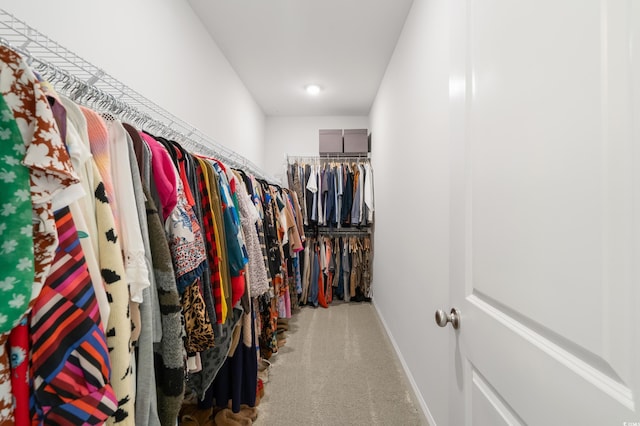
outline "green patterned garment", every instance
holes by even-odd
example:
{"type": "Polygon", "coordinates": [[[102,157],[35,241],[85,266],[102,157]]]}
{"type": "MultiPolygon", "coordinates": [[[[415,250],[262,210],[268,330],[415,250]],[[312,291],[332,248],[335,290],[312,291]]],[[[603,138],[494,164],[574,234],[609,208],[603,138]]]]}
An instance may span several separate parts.
{"type": "Polygon", "coordinates": [[[19,321],[28,308],[34,280],[34,263],[32,209],[30,192],[29,169],[22,164],[25,150],[25,145],[14,117],[4,98],[0,95],[0,301],[0,333],[10,331],[19,321]]]}

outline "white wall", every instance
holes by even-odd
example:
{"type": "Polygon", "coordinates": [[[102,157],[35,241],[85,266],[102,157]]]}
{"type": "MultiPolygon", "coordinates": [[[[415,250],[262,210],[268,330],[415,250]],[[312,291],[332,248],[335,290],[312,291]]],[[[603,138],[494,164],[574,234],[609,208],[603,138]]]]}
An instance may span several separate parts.
{"type": "MultiPolygon", "coordinates": [[[[267,117],[266,122],[264,156],[265,160],[264,167],[266,172],[276,177],[283,177],[286,165],[285,154],[303,156],[318,155],[319,141],[319,129],[368,129],[369,123],[368,116],[295,116],[293,117],[267,117]]],[[[286,183],[286,177],[281,181],[286,183]]]]}
{"type": "Polygon", "coordinates": [[[437,327],[434,320],[435,309],[449,309],[449,151],[448,83],[449,61],[449,31],[447,2],[438,0],[415,0],[371,111],[372,159],[375,173],[376,209],[374,276],[373,291],[375,305],[392,338],[418,393],[428,418],[440,425],[448,425],[449,351],[450,330],[437,327]]]}
{"type": "Polygon", "coordinates": [[[71,0],[42,1],[34,0],[0,0],[0,7],[85,59],[96,65],[180,118],[195,126],[221,144],[234,150],[261,166],[263,158],[264,128],[265,116],[186,1],[166,0],[114,0],[106,2],[71,0]]]}

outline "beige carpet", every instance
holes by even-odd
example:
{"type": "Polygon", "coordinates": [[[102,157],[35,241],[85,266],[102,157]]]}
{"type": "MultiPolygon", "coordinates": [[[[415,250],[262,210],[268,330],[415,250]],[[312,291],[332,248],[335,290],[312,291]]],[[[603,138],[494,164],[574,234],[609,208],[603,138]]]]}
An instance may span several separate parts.
{"type": "Polygon", "coordinates": [[[265,387],[266,394],[259,406],[258,418],[254,425],[264,426],[311,425],[427,425],[426,420],[415,404],[410,387],[395,353],[371,304],[343,304],[330,305],[329,309],[305,307],[290,320],[286,345],[271,359],[272,365],[269,374],[269,380],[265,387]]]}

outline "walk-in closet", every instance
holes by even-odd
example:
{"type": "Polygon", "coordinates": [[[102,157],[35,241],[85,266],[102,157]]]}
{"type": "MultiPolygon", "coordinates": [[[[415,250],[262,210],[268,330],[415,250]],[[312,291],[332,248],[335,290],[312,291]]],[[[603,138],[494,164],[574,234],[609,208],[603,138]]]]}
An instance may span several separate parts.
{"type": "Polygon", "coordinates": [[[0,0],[0,426],[55,425],[233,426],[366,425],[495,426],[500,425],[640,425],[640,172],[640,5],[635,1],[343,0],[115,0],[108,2],[0,0]]]}

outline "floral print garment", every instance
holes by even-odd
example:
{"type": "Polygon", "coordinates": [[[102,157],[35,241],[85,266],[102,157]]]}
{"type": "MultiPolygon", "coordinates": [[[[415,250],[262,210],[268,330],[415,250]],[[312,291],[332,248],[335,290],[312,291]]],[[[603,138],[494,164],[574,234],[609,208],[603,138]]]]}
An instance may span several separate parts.
{"type": "Polygon", "coordinates": [[[16,325],[27,310],[32,291],[34,276],[31,200],[29,185],[29,171],[21,162],[23,155],[19,153],[24,147],[21,136],[11,111],[0,94],[0,160],[0,220],[0,298],[8,303],[0,303],[0,333],[7,333],[16,325]]]}
{"type": "Polygon", "coordinates": [[[193,210],[187,201],[182,183],[176,171],[178,201],[174,209],[165,222],[165,228],[172,256],[178,289],[181,295],[185,292],[186,288],[194,282],[203,272],[207,264],[205,245],[200,226],[193,210]]]}
{"type": "Polygon", "coordinates": [[[63,207],[76,199],[83,194],[78,178],[73,170],[69,155],[62,141],[47,99],[36,77],[19,55],[6,47],[0,46],[0,91],[12,112],[22,136],[23,147],[15,147],[23,156],[23,164],[29,168],[30,178],[30,192],[34,221],[33,234],[35,278],[30,299],[31,301],[37,297],[48,274],[58,243],[55,222],[53,215],[54,209],[63,207]]]}
{"type": "MultiPolygon", "coordinates": [[[[3,197],[12,196],[11,206],[3,207],[10,202],[4,200],[0,206],[7,213],[6,218],[15,215],[12,211],[15,206],[17,212],[25,198],[30,204],[30,221],[18,228],[13,228],[0,238],[5,245],[2,257],[12,259],[12,275],[2,275],[1,284],[5,290],[14,292],[6,299],[13,301],[14,308],[26,313],[39,294],[51,267],[58,244],[58,240],[53,212],[55,208],[63,207],[83,193],[79,181],[73,170],[69,156],[62,141],[47,99],[36,77],[19,55],[6,47],[0,45],[0,93],[12,115],[20,135],[19,144],[11,130],[4,126],[0,129],[6,149],[8,140],[13,152],[11,156],[5,152],[0,156],[2,167],[3,197]],[[16,159],[28,169],[29,179],[28,188],[16,188],[19,166],[15,163],[16,159]],[[13,272],[27,272],[31,261],[31,269],[29,273],[32,277],[29,287],[18,292],[17,278],[13,272]],[[21,236],[31,236],[31,255],[16,254],[18,250],[26,252],[24,243],[14,245],[11,241],[21,236]],[[12,191],[4,191],[5,182],[12,191]],[[9,182],[13,177],[13,172],[16,180],[9,182]]],[[[12,402],[9,355],[6,345],[8,333],[0,334],[0,425],[14,424],[12,402]]],[[[12,325],[15,321],[9,319],[9,314],[4,309],[12,305],[6,304],[1,312],[6,315],[5,324],[12,325]]],[[[6,112],[1,114],[3,124],[7,125],[9,117],[6,112]]]]}

